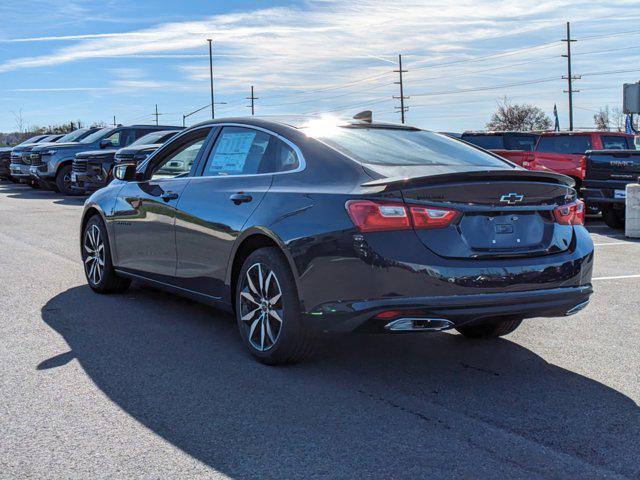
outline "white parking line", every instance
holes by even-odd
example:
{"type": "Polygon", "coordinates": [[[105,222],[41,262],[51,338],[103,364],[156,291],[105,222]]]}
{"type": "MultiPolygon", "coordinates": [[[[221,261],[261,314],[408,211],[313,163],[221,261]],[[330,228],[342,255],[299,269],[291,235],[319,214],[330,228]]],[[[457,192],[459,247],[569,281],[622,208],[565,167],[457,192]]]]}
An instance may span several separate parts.
{"type": "Polygon", "coordinates": [[[636,244],[636,245],[640,244],[640,243],[632,241],[622,241],[620,242],[612,242],[598,243],[594,243],[594,246],[598,246],[615,245],[625,245],[636,244]]]}
{"type": "Polygon", "coordinates": [[[633,275],[612,276],[604,277],[596,277],[592,278],[592,281],[607,280],[625,279],[632,278],[640,278],[640,274],[635,274],[633,275]]]}

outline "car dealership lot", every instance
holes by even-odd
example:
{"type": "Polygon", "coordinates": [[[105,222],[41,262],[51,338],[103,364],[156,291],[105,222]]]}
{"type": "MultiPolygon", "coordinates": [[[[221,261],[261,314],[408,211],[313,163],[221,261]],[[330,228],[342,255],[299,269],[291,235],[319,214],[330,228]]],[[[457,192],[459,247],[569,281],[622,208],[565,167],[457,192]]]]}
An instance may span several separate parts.
{"type": "Polygon", "coordinates": [[[243,350],[232,318],[211,308],[136,285],[123,295],[97,296],[87,287],[79,255],[78,224],[83,200],[3,182],[0,186],[0,322],[4,347],[0,351],[0,477],[169,477],[202,475],[238,478],[380,477],[407,478],[473,477],[477,478],[638,477],[640,450],[640,241],[633,241],[597,222],[588,225],[597,248],[592,305],[573,317],[528,320],[515,333],[495,341],[473,342],[449,333],[387,336],[363,335],[330,341],[313,361],[298,366],[273,368],[257,364],[243,350]]]}

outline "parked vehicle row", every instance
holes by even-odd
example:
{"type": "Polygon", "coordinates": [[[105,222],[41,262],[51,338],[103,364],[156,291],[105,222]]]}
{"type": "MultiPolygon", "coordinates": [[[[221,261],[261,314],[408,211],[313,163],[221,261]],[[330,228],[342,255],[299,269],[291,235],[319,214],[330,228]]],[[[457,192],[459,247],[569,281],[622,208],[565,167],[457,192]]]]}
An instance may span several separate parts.
{"type": "MultiPolygon", "coordinates": [[[[623,133],[595,131],[596,132],[544,132],[537,134],[514,132],[464,132],[461,139],[488,150],[530,170],[551,171],[563,174],[573,178],[580,196],[587,202],[587,206],[592,213],[602,212],[604,221],[612,228],[624,228],[624,210],[625,200],[622,196],[626,183],[637,181],[640,174],[635,168],[636,151],[633,135],[623,133]],[[618,169],[618,163],[629,166],[623,173],[612,171],[610,175],[622,175],[615,186],[602,184],[602,175],[608,176],[610,174],[601,170],[605,164],[614,170],[618,169]],[[608,157],[629,158],[626,160],[615,160],[608,157]],[[618,197],[612,198],[616,190],[618,197]]],[[[614,178],[606,178],[610,183],[614,178]]]]}
{"type": "Polygon", "coordinates": [[[327,332],[369,331],[386,332],[431,332],[454,328],[471,339],[507,335],[530,317],[564,317],[585,307],[592,292],[593,243],[584,226],[584,207],[569,177],[550,172],[530,171],[452,138],[412,127],[361,120],[282,120],[251,117],[207,121],[178,133],[136,166],[126,162],[114,165],[115,180],[89,196],[82,215],[80,248],[88,284],[98,293],[122,292],[134,278],[227,310],[235,314],[240,336],[248,351],[261,362],[275,364],[299,361],[310,354],[319,336],[327,332]]]}

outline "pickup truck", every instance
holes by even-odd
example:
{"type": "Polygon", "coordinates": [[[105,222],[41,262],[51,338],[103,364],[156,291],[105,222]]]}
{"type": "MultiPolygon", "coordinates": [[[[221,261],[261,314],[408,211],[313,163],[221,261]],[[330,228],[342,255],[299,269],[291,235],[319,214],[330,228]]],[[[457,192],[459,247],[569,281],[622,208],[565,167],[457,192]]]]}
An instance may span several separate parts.
{"type": "Polygon", "coordinates": [[[586,203],[593,205],[598,205],[601,209],[604,222],[611,228],[624,228],[625,218],[626,184],[637,182],[640,175],[640,150],[595,150],[586,152],[585,156],[586,162],[586,172],[583,182],[582,195],[586,203]]]}
{"type": "Polygon", "coordinates": [[[107,149],[81,152],[76,154],[72,165],[71,178],[71,188],[79,194],[92,192],[107,185],[113,179],[112,172],[115,163],[129,158],[133,164],[143,160],[170,138],[174,136],[179,129],[154,131],[143,136],[129,145],[118,150],[114,149],[107,149]]]}
{"type": "Polygon", "coordinates": [[[586,162],[585,153],[589,150],[630,150],[635,148],[633,135],[616,132],[592,131],[594,132],[549,132],[541,133],[533,152],[525,154],[526,168],[534,170],[552,171],[572,177],[576,182],[576,188],[580,189],[586,173],[586,162]]]}
{"type": "Polygon", "coordinates": [[[459,139],[490,151],[522,167],[529,168],[526,154],[534,149],[538,137],[537,133],[507,131],[503,132],[464,132],[459,139]]]}

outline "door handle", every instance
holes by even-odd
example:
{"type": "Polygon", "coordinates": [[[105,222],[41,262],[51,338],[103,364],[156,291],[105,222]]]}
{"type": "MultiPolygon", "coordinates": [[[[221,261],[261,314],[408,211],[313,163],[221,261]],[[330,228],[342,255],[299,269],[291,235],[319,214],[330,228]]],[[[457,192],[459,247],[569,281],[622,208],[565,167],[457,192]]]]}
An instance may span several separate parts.
{"type": "Polygon", "coordinates": [[[166,192],[162,194],[161,197],[165,202],[178,199],[179,195],[177,193],[171,192],[166,192]]]}
{"type": "Polygon", "coordinates": [[[229,198],[234,204],[238,205],[242,203],[252,202],[252,196],[244,193],[238,192],[240,193],[232,194],[229,198]]]}

